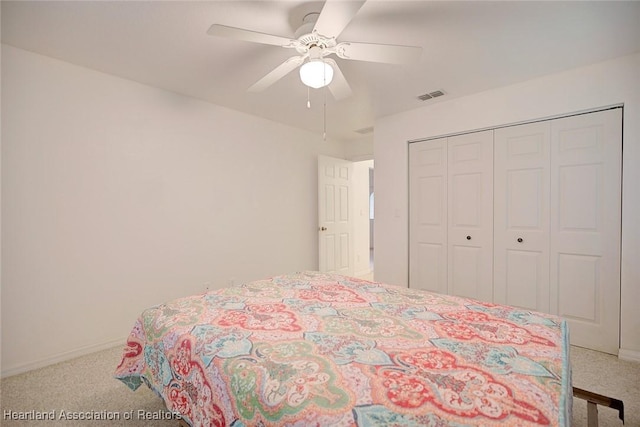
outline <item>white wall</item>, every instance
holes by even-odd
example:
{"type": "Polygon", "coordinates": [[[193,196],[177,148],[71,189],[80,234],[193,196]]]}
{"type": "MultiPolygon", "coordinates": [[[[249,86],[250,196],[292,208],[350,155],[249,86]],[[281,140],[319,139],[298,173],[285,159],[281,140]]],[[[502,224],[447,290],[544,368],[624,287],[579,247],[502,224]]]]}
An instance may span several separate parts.
{"type": "Polygon", "coordinates": [[[377,280],[407,286],[408,275],[408,141],[423,138],[481,129],[536,119],[547,118],[617,104],[624,104],[623,155],[623,180],[621,342],[620,358],[640,360],[640,317],[637,313],[640,296],[640,220],[640,192],[637,187],[640,182],[640,93],[640,53],[609,61],[465,97],[442,102],[433,105],[380,119],[375,123],[374,150],[375,154],[376,218],[375,236],[376,246],[375,274],[377,280]]]}
{"type": "Polygon", "coordinates": [[[144,308],[174,298],[203,291],[206,282],[213,288],[226,286],[232,278],[237,282],[304,269],[317,269],[317,153],[343,158],[342,145],[304,131],[3,45],[2,63],[2,374],[8,375],[123,342],[138,315],[144,308]]]}
{"type": "Polygon", "coordinates": [[[362,137],[344,142],[344,149],[345,159],[356,161],[373,160],[373,147],[374,141],[373,134],[369,134],[362,137]]]}

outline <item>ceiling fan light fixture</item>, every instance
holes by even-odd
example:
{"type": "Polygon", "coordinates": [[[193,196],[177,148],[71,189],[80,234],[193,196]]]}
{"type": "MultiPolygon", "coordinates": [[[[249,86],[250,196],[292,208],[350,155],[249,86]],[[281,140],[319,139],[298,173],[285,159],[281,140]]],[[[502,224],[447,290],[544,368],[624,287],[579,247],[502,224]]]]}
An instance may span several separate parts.
{"type": "Polygon", "coordinates": [[[329,85],[333,78],[334,71],[330,64],[320,59],[316,60],[311,60],[303,64],[300,68],[300,77],[302,82],[309,87],[317,89],[329,85]]]}

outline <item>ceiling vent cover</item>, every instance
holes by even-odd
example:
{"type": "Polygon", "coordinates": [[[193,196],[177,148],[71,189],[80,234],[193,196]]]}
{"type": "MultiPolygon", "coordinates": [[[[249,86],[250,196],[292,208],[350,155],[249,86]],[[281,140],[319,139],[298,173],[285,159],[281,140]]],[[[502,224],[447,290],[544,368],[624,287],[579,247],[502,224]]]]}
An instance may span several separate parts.
{"type": "Polygon", "coordinates": [[[445,95],[444,91],[440,90],[439,90],[428,93],[426,93],[417,97],[419,100],[424,101],[441,96],[445,95]]]}
{"type": "Polygon", "coordinates": [[[362,128],[354,131],[357,133],[361,134],[365,135],[364,134],[372,133],[374,129],[374,127],[372,126],[368,127],[362,128]]]}

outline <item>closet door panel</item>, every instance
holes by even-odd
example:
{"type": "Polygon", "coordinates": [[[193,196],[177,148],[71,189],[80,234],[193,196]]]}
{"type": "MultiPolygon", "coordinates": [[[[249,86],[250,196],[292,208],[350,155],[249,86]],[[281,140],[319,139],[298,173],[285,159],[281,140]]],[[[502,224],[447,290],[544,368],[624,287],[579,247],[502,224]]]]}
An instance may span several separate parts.
{"type": "Polygon", "coordinates": [[[409,148],[410,168],[410,236],[409,283],[412,288],[422,289],[442,293],[447,293],[447,151],[446,138],[410,144],[409,148]]]}
{"type": "Polygon", "coordinates": [[[615,109],[554,120],[551,125],[552,145],[551,168],[551,219],[550,266],[551,312],[567,318],[571,331],[572,344],[583,346],[617,355],[619,335],[621,198],[622,109],[615,109]]]}
{"type": "Polygon", "coordinates": [[[507,249],[504,257],[507,268],[504,274],[506,285],[504,293],[501,297],[506,301],[501,303],[533,310],[541,311],[540,306],[544,305],[544,298],[540,295],[545,292],[540,289],[544,287],[548,288],[548,273],[545,277],[545,267],[548,267],[548,258],[545,256],[547,251],[519,250],[507,249]]]}
{"type": "Polygon", "coordinates": [[[494,160],[494,302],[540,311],[549,312],[549,249],[550,129],[549,121],[498,129],[495,131],[494,160]]]}
{"type": "Polygon", "coordinates": [[[478,298],[482,290],[482,280],[484,273],[482,266],[483,258],[483,247],[475,247],[468,245],[452,245],[449,252],[450,256],[449,262],[451,275],[450,280],[451,287],[450,294],[468,297],[478,298]]]}
{"type": "Polygon", "coordinates": [[[488,301],[493,301],[493,214],[493,131],[485,131],[448,138],[448,240],[448,293],[488,301]]]}

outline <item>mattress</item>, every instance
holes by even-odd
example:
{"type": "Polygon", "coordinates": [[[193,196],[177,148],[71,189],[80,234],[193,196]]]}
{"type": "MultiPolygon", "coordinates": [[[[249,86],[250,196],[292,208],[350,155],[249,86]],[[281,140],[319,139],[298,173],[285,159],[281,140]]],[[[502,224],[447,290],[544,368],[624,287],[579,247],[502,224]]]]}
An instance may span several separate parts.
{"type": "Polygon", "coordinates": [[[144,383],[162,397],[169,412],[193,426],[511,426],[570,425],[572,396],[568,351],[568,333],[565,321],[552,315],[331,274],[304,272],[270,278],[176,300],[145,310],[136,321],[114,375],[134,391],[144,383]]]}

